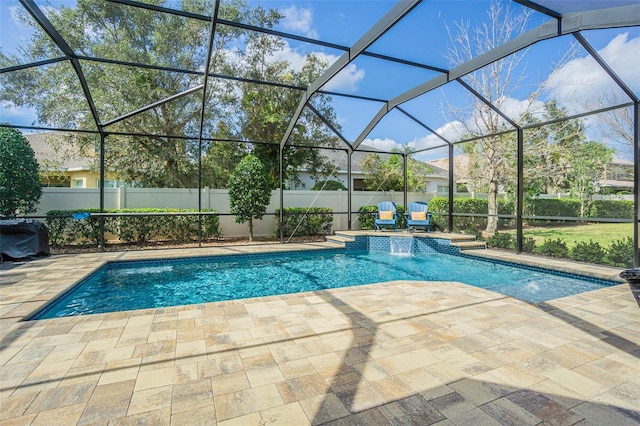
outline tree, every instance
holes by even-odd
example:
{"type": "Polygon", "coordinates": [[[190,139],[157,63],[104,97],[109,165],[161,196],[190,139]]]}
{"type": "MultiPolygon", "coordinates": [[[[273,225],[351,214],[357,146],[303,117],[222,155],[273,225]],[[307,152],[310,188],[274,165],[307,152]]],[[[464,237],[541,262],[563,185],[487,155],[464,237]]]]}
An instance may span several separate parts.
{"type": "Polygon", "coordinates": [[[626,148],[632,150],[633,148],[634,130],[633,107],[625,107],[609,111],[605,113],[596,116],[600,129],[601,133],[611,140],[616,142],[626,148]]]}
{"type": "MultiPolygon", "coordinates": [[[[300,101],[302,91],[270,85],[245,82],[242,86],[242,94],[238,117],[238,126],[239,136],[248,141],[262,142],[252,146],[251,152],[260,159],[267,169],[272,188],[278,188],[280,179],[279,161],[281,140],[300,101]]],[[[265,34],[254,33],[249,36],[247,42],[246,53],[239,62],[235,63],[231,72],[249,79],[283,83],[293,87],[305,87],[317,79],[329,65],[325,59],[313,54],[308,54],[302,67],[296,71],[289,62],[275,59],[277,53],[285,47],[284,39],[265,34]]],[[[331,166],[320,150],[312,148],[319,146],[330,148],[337,146],[337,136],[309,109],[305,109],[294,128],[287,145],[283,152],[283,169],[284,181],[300,184],[298,173],[301,168],[306,168],[314,179],[319,175],[330,174],[331,166]]],[[[317,94],[312,99],[313,106],[339,130],[336,114],[327,95],[317,94]]]]}
{"type": "Polygon", "coordinates": [[[235,221],[239,223],[249,222],[249,240],[253,241],[253,219],[261,219],[263,216],[270,201],[271,193],[271,186],[267,174],[267,170],[258,158],[253,155],[247,155],[239,163],[230,177],[229,184],[230,211],[235,214],[235,221]]]}
{"type": "MultiPolygon", "coordinates": [[[[390,155],[386,162],[379,154],[369,154],[362,163],[362,169],[364,173],[364,180],[366,187],[371,190],[388,191],[404,191],[404,175],[403,171],[404,167],[401,155],[390,155]]],[[[424,191],[427,175],[433,173],[433,168],[427,164],[408,157],[407,162],[407,185],[408,191],[424,191]]]]}
{"type": "Polygon", "coordinates": [[[339,190],[347,190],[347,188],[341,181],[331,180],[324,180],[315,182],[311,189],[312,190],[324,190],[328,191],[339,190]]]}
{"type": "MultiPolygon", "coordinates": [[[[453,66],[460,65],[500,46],[526,30],[531,11],[526,9],[515,13],[510,9],[509,4],[494,0],[489,7],[487,20],[472,29],[468,22],[458,22],[453,29],[448,29],[451,42],[446,55],[453,66]]],[[[469,170],[471,177],[479,180],[480,185],[488,194],[488,218],[486,232],[493,233],[497,230],[498,220],[498,191],[513,181],[513,170],[508,166],[514,162],[517,151],[515,135],[511,134],[483,137],[477,141],[466,144],[462,149],[470,158],[469,170]]],[[[464,80],[493,105],[501,110],[523,84],[524,75],[517,72],[524,52],[518,52],[505,57],[465,76],[464,80]]],[[[453,115],[453,119],[463,125],[466,135],[470,137],[480,137],[484,135],[494,135],[509,128],[500,115],[475,96],[470,96],[470,102],[473,106],[471,117],[453,107],[449,107],[449,112],[453,115]]],[[[539,90],[535,90],[529,98],[523,115],[527,115],[534,104],[539,90]]]]}
{"type": "Polygon", "coordinates": [[[572,194],[578,197],[581,201],[581,217],[585,217],[585,208],[590,201],[592,196],[599,191],[599,181],[602,179],[605,168],[612,161],[612,156],[615,151],[601,143],[593,141],[589,141],[575,146],[569,158],[571,169],[570,175],[571,189],[572,194]]]}
{"type": "MultiPolygon", "coordinates": [[[[204,78],[198,72],[204,68],[210,25],[206,22],[114,3],[78,0],[74,8],[63,6],[47,16],[77,55],[165,66],[190,71],[185,73],[86,61],[82,61],[82,69],[101,121],[106,122],[201,84],[204,78]]],[[[202,92],[195,92],[109,126],[108,132],[131,132],[149,134],[149,136],[108,136],[106,143],[106,166],[124,180],[136,181],[146,186],[171,187],[197,187],[199,156],[197,140],[185,138],[198,136],[202,92]],[[170,135],[174,138],[152,135],[170,135]]],[[[18,106],[35,107],[40,123],[54,127],[96,129],[95,124],[73,68],[66,62],[2,74],[1,98],[18,106]]],[[[205,134],[216,138],[220,129],[219,123],[232,120],[232,105],[237,101],[233,86],[226,81],[212,78],[209,82],[205,112],[205,134]]],[[[260,7],[249,8],[243,0],[222,3],[219,17],[272,29],[280,17],[276,11],[266,11],[260,7]]],[[[0,66],[62,56],[61,52],[37,25],[32,40],[24,44],[19,56],[10,57],[0,52],[0,66]]],[[[211,67],[211,72],[219,72],[234,58],[230,53],[232,45],[238,45],[244,30],[220,24],[216,30],[211,67]]],[[[179,6],[168,0],[153,0],[154,5],[171,6],[197,14],[210,15],[213,9],[214,0],[181,0],[179,6]]],[[[77,137],[76,142],[93,148],[94,138],[77,137]]],[[[25,25],[36,25],[26,14],[23,18],[25,25]]]]}
{"type": "Polygon", "coordinates": [[[18,212],[24,214],[34,212],[41,196],[42,190],[39,181],[39,167],[33,150],[26,139],[19,131],[10,128],[0,127],[0,216],[14,217],[18,212]]]}
{"type": "MultiPolygon", "coordinates": [[[[585,127],[580,119],[562,120],[567,117],[566,108],[559,108],[556,101],[546,102],[544,108],[543,120],[551,123],[541,127],[537,127],[527,131],[524,146],[524,187],[525,195],[532,196],[540,194],[554,194],[569,189],[570,157],[574,150],[586,141],[585,127]]],[[[529,116],[523,119],[528,125],[541,121],[529,116]]]]}

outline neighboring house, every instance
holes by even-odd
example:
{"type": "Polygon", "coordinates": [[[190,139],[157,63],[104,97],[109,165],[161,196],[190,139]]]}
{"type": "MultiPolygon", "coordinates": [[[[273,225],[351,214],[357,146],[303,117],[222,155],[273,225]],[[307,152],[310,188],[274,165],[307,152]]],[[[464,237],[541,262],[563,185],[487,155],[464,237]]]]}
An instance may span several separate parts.
{"type": "MultiPolygon", "coordinates": [[[[52,187],[95,188],[99,186],[99,171],[92,166],[96,161],[97,154],[91,150],[91,152],[82,152],[72,141],[73,135],[59,132],[44,132],[46,133],[24,134],[33,150],[40,167],[40,181],[43,186],[52,187]]],[[[106,187],[120,186],[111,173],[107,173],[106,187]]]]}
{"type": "MultiPolygon", "coordinates": [[[[628,191],[633,191],[633,184],[634,166],[633,162],[616,158],[606,167],[603,178],[600,181],[600,188],[605,189],[609,192],[628,191]]],[[[460,187],[466,187],[470,180],[469,166],[470,158],[468,155],[457,155],[454,160],[455,164],[454,172],[456,184],[460,187]]],[[[449,166],[449,158],[444,158],[430,161],[429,160],[428,164],[442,169],[448,172],[449,166]]],[[[504,193],[504,188],[500,185],[498,193],[504,193]]],[[[458,188],[458,192],[466,192],[467,190],[462,190],[458,188]]]]}
{"type": "Polygon", "coordinates": [[[600,181],[601,187],[611,193],[622,191],[627,191],[632,192],[634,185],[633,179],[634,173],[634,162],[622,159],[614,158],[610,164],[606,168],[603,179],[600,181]]]}
{"type": "MultiPolygon", "coordinates": [[[[332,176],[327,177],[326,179],[339,181],[346,187],[348,187],[348,181],[347,158],[346,153],[342,151],[330,151],[326,150],[323,154],[330,164],[337,165],[332,176]]],[[[445,194],[448,190],[448,172],[436,166],[430,164],[433,172],[427,176],[424,185],[424,192],[431,193],[441,192],[445,194]]],[[[367,188],[365,182],[365,174],[362,170],[362,163],[368,156],[373,154],[363,152],[352,156],[351,174],[353,191],[364,191],[375,190],[375,188],[367,188]]],[[[311,189],[315,183],[310,174],[303,169],[298,171],[301,184],[291,186],[291,189],[306,190],[311,189]]],[[[378,154],[383,160],[387,161],[391,154],[381,152],[378,154]]],[[[318,180],[325,180],[323,177],[318,180]]]]}

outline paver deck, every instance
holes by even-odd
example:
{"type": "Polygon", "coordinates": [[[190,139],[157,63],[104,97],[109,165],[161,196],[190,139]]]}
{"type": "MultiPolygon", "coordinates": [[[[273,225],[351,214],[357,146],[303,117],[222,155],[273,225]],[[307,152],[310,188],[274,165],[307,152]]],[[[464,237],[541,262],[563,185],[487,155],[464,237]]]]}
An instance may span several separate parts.
{"type": "MultiPolygon", "coordinates": [[[[4,425],[118,425],[122,424],[179,425],[363,424],[470,425],[490,424],[640,425],[640,311],[625,284],[534,305],[460,283],[399,281],[331,290],[232,301],[24,322],[19,320],[107,260],[254,252],[263,250],[320,249],[327,245],[317,243],[304,245],[239,246],[213,249],[175,250],[54,256],[0,272],[0,423],[4,425]]],[[[590,267],[593,274],[615,276],[613,268],[590,267]]],[[[567,262],[560,266],[569,270],[585,267],[567,262]]],[[[528,258],[521,255],[494,253],[498,257],[528,258]]]]}

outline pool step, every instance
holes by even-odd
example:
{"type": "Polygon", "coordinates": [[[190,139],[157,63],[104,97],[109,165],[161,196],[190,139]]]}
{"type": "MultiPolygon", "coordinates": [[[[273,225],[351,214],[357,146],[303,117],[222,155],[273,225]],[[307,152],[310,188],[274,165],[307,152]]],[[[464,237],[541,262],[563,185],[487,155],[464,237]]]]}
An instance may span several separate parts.
{"type": "Polygon", "coordinates": [[[348,242],[352,242],[356,240],[355,239],[354,237],[338,234],[334,234],[336,235],[328,235],[325,237],[327,242],[337,244],[343,246],[348,242]]]}
{"type": "Polygon", "coordinates": [[[480,250],[486,249],[486,243],[481,241],[477,241],[473,240],[475,241],[462,241],[452,242],[451,245],[452,247],[456,247],[460,249],[461,251],[464,250],[475,250],[482,249],[480,250]]]}
{"type": "Polygon", "coordinates": [[[486,249],[486,243],[481,241],[477,241],[474,235],[450,233],[438,232],[432,232],[427,234],[423,233],[407,233],[403,231],[393,232],[379,232],[369,231],[365,232],[351,231],[338,231],[333,235],[326,235],[327,242],[343,246],[348,242],[354,242],[357,234],[373,236],[389,236],[406,237],[429,238],[436,238],[449,240],[452,247],[456,247],[461,250],[469,250],[486,249]]]}

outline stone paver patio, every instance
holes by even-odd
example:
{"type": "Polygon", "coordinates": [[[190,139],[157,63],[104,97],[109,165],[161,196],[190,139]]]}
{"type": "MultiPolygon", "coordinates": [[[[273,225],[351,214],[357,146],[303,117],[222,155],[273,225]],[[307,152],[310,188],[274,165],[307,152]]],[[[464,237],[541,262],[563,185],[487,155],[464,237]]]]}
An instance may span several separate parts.
{"type": "MultiPolygon", "coordinates": [[[[173,425],[367,424],[510,425],[640,425],[640,312],[626,283],[536,305],[459,283],[400,281],[332,290],[195,305],[23,322],[23,318],[107,260],[252,252],[267,250],[323,249],[327,243],[278,245],[53,256],[0,271],[0,423],[4,425],[126,425],[130,424],[173,425]]],[[[546,260],[487,250],[482,256],[512,257],[521,261],[550,263],[546,260]]],[[[612,278],[620,270],[591,266],[589,272],[612,278]]],[[[559,267],[570,270],[587,266],[564,261],[559,267]]]]}

